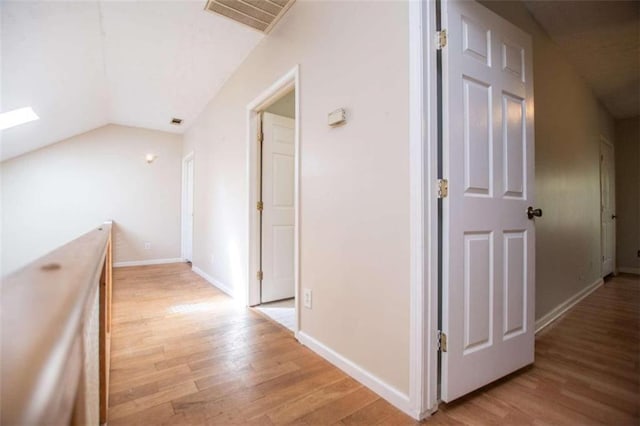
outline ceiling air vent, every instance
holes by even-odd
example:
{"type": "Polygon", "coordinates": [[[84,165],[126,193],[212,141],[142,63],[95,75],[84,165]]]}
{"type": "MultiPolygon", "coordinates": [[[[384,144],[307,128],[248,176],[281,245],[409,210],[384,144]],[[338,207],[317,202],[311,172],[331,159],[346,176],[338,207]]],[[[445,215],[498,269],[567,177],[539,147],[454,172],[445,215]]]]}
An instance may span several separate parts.
{"type": "Polygon", "coordinates": [[[208,0],[205,9],[211,12],[222,15],[235,21],[253,28],[264,33],[268,33],[275,25],[291,6],[295,0],[208,0]]]}
{"type": "Polygon", "coordinates": [[[183,120],[179,118],[175,118],[175,117],[171,119],[170,124],[175,125],[181,125],[183,120]]]}

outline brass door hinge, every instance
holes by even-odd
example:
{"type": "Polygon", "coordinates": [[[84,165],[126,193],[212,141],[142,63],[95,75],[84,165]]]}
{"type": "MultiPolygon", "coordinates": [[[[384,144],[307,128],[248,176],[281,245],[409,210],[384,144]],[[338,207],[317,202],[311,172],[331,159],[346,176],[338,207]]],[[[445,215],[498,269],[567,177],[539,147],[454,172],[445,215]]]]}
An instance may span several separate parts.
{"type": "Polygon", "coordinates": [[[264,205],[263,201],[258,201],[257,204],[257,210],[262,212],[264,207],[264,205]]]}
{"type": "Polygon", "coordinates": [[[447,32],[444,28],[443,30],[436,32],[436,48],[439,50],[443,49],[447,44],[447,32]]]}
{"type": "Polygon", "coordinates": [[[442,352],[447,352],[447,336],[445,333],[440,330],[438,330],[438,350],[442,352]]]}
{"type": "Polygon", "coordinates": [[[446,179],[438,179],[438,198],[446,198],[448,195],[448,180],[446,179]]]}
{"type": "Polygon", "coordinates": [[[258,271],[257,274],[257,279],[260,281],[264,280],[263,279],[263,271],[258,271]]]}

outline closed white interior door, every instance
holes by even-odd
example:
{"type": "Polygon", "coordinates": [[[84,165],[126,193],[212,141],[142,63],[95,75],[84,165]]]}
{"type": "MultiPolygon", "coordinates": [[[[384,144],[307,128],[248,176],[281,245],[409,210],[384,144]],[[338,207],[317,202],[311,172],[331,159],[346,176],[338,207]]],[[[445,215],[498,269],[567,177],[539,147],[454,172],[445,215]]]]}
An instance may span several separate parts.
{"type": "Polygon", "coordinates": [[[447,347],[441,358],[441,399],[448,402],[534,362],[534,255],[535,245],[534,220],[528,219],[527,208],[533,205],[534,161],[532,45],[528,35],[476,2],[470,1],[444,1],[443,6],[443,27],[448,32],[448,43],[443,49],[443,154],[444,176],[449,182],[449,194],[443,201],[443,283],[442,328],[447,337],[447,347]]]}
{"type": "Polygon", "coordinates": [[[600,149],[601,156],[600,159],[601,207],[601,240],[602,262],[602,277],[614,273],[615,263],[615,184],[614,147],[607,141],[601,138],[600,149]]]}
{"type": "Polygon", "coordinates": [[[183,255],[186,261],[192,261],[193,231],[193,187],[194,181],[193,156],[184,162],[185,178],[183,217],[183,226],[184,240],[183,255]]]}
{"type": "Polygon", "coordinates": [[[265,112],[262,120],[263,132],[262,157],[262,199],[263,203],[262,222],[262,238],[261,251],[263,279],[261,285],[261,303],[294,297],[294,222],[295,218],[294,201],[294,136],[295,120],[265,112]]]}

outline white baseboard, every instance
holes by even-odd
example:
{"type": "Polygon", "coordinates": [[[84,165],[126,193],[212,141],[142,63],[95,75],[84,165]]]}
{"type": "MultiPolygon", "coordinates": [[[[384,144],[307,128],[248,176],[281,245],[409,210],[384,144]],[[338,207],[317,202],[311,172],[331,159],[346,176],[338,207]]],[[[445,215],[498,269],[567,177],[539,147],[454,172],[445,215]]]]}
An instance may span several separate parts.
{"type": "Polygon", "coordinates": [[[413,418],[418,419],[422,413],[414,412],[415,411],[411,406],[409,397],[396,389],[360,366],[336,352],[302,331],[297,334],[298,341],[303,344],[341,370],[374,392],[405,413],[413,418]]]}
{"type": "Polygon", "coordinates": [[[599,279],[571,297],[535,322],[535,332],[536,334],[546,327],[578,303],[597,289],[605,282],[600,277],[599,279]]]}
{"type": "Polygon", "coordinates": [[[212,285],[233,298],[235,298],[235,295],[232,289],[229,287],[205,272],[201,269],[195,266],[192,266],[192,271],[199,275],[212,285]]]}
{"type": "Polygon", "coordinates": [[[618,270],[618,272],[624,273],[628,273],[633,274],[640,275],[640,268],[628,267],[619,267],[618,270]]]}
{"type": "Polygon", "coordinates": [[[185,259],[181,258],[169,258],[165,259],[154,259],[135,261],[129,261],[115,262],[112,267],[121,267],[138,266],[153,265],[174,263],[178,263],[185,262],[185,259]]]}

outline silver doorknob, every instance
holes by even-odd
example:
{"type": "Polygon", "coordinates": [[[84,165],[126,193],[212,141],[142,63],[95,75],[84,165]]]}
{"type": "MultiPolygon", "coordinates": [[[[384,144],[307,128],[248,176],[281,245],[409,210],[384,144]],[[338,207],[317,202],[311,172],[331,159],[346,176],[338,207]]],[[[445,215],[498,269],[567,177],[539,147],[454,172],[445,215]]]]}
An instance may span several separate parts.
{"type": "Polygon", "coordinates": [[[535,215],[535,217],[542,217],[543,212],[542,211],[540,208],[535,209],[531,206],[530,205],[527,209],[527,213],[528,219],[533,219],[535,215]]]}

